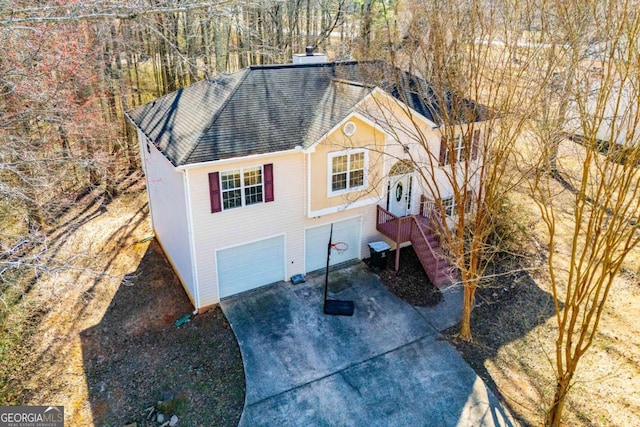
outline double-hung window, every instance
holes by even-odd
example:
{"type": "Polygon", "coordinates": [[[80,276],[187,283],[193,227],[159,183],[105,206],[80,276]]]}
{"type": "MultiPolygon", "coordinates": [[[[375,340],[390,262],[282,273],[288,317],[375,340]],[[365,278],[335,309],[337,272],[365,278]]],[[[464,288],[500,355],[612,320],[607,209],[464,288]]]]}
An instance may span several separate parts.
{"type": "Polygon", "coordinates": [[[347,150],[349,151],[338,152],[329,154],[329,195],[335,195],[351,191],[363,189],[366,185],[366,171],[368,159],[366,150],[347,150]]]}
{"type": "Polygon", "coordinates": [[[455,197],[451,196],[450,197],[446,197],[442,199],[442,203],[446,216],[450,217],[454,216],[455,212],[456,205],[455,201],[455,197]]]}
{"type": "Polygon", "coordinates": [[[220,173],[222,196],[223,210],[230,209],[254,204],[263,202],[262,166],[226,171],[220,173]]]}
{"type": "Polygon", "coordinates": [[[445,154],[445,164],[449,164],[452,160],[455,164],[456,163],[464,161],[467,157],[467,149],[464,142],[462,135],[455,135],[451,149],[451,151],[446,149],[445,154]],[[452,159],[448,158],[452,155],[452,159]]]}
{"type": "Polygon", "coordinates": [[[216,212],[266,202],[270,202],[274,200],[273,189],[273,164],[266,164],[254,167],[215,172],[209,174],[209,184],[211,203],[211,212],[216,212]]]}
{"type": "MultiPolygon", "coordinates": [[[[451,196],[442,198],[441,202],[446,216],[451,217],[457,215],[457,211],[459,204],[456,200],[454,196],[451,196]]],[[[466,213],[470,212],[474,203],[474,193],[468,189],[465,194],[460,196],[464,196],[464,212],[466,213]]]]}
{"type": "Polygon", "coordinates": [[[463,162],[468,159],[474,161],[477,159],[478,155],[480,136],[480,131],[476,129],[472,134],[458,134],[453,137],[453,139],[443,136],[441,140],[439,160],[439,165],[442,166],[463,162]],[[465,139],[470,137],[471,141],[466,141],[465,139]],[[469,151],[471,151],[471,156],[469,159],[469,151]]]}

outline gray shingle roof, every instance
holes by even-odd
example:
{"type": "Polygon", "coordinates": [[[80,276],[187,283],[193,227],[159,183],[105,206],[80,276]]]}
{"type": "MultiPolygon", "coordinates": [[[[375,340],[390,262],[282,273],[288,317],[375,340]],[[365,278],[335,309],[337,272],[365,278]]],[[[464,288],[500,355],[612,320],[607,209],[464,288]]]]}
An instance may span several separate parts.
{"type": "MultiPolygon", "coordinates": [[[[345,118],[361,100],[377,86],[404,102],[433,122],[441,122],[441,110],[436,99],[449,99],[445,97],[437,97],[431,87],[422,80],[380,62],[346,62],[318,64],[266,66],[254,66],[232,74],[223,74],[191,85],[128,112],[129,117],[175,166],[293,149],[297,145],[308,147],[345,118]]],[[[447,108],[451,110],[451,103],[446,100],[447,108]]]]}

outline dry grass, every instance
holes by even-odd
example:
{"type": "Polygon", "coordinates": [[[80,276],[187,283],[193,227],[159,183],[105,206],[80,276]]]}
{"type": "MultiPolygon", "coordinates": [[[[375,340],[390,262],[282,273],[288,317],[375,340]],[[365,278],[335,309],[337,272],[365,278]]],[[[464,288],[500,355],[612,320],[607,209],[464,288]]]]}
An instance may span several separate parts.
{"type": "MultiPolygon", "coordinates": [[[[115,297],[129,283],[142,288],[145,274],[140,268],[149,248],[149,242],[141,242],[151,234],[147,219],[146,198],[140,183],[133,183],[129,190],[110,204],[86,203],[61,219],[70,225],[52,236],[59,260],[73,260],[69,268],[41,277],[20,304],[12,307],[5,324],[5,336],[15,333],[26,340],[13,347],[11,366],[2,367],[9,374],[10,392],[0,397],[10,404],[64,404],[68,425],[104,425],[110,420],[136,419],[139,411],[157,396],[146,397],[130,383],[124,382],[105,398],[100,393],[101,383],[110,384],[100,369],[100,354],[95,353],[95,362],[87,358],[88,342],[97,337],[86,333],[92,331],[103,339],[111,338],[109,330],[100,335],[113,301],[127,301],[115,297]],[[141,396],[139,401],[131,400],[135,393],[141,396]],[[138,277],[129,277],[136,272],[143,273],[138,277]]],[[[539,425],[553,390],[553,368],[548,356],[553,352],[555,322],[551,310],[548,283],[541,269],[502,277],[492,288],[480,291],[478,299],[482,303],[473,313],[474,344],[456,343],[464,356],[524,424],[539,425]]],[[[636,320],[640,309],[640,254],[636,251],[627,261],[624,272],[618,279],[594,346],[583,359],[565,413],[565,424],[573,426],[640,426],[640,326],[636,320]]],[[[524,213],[533,236],[531,266],[540,266],[547,249],[537,242],[544,242],[545,230],[539,219],[539,213],[523,190],[513,194],[512,198],[524,213]]],[[[560,235],[566,240],[570,237],[570,209],[573,195],[557,183],[557,200],[568,206],[560,235]]],[[[141,324],[129,318],[121,327],[139,336],[141,324]]],[[[212,382],[200,381],[201,395],[223,395],[211,391],[212,382]]],[[[569,158],[575,147],[567,144],[562,151],[569,158]]],[[[177,366],[160,373],[182,375],[177,366]]],[[[556,257],[566,259],[569,253],[560,247],[556,257]]],[[[202,372],[190,364],[188,374],[202,372]]],[[[234,399],[242,402],[241,391],[236,390],[234,399]]],[[[156,279],[152,282],[163,286],[171,283],[156,279]]],[[[171,320],[177,312],[158,319],[171,320]]],[[[212,370],[210,376],[224,376],[212,370]]],[[[242,367],[236,364],[236,371],[242,372],[242,367]]],[[[117,320],[110,327],[118,327],[117,320]]]]}
{"type": "Polygon", "coordinates": [[[144,194],[138,191],[128,193],[106,206],[97,201],[87,205],[87,210],[72,210],[59,220],[61,224],[73,224],[68,227],[62,227],[50,236],[51,248],[55,253],[49,265],[58,264],[59,268],[37,277],[20,304],[13,306],[5,322],[10,326],[26,315],[34,320],[32,329],[25,336],[29,339],[20,345],[14,357],[20,357],[21,370],[13,372],[11,379],[14,404],[64,404],[69,425],[91,425],[91,416],[84,370],[80,332],[99,323],[111,300],[127,273],[135,270],[146,250],[147,244],[138,243],[151,233],[146,219],[147,211],[144,194]]]}
{"type": "MultiPolygon", "coordinates": [[[[503,400],[525,425],[542,425],[545,408],[551,401],[554,389],[553,364],[556,324],[551,303],[549,283],[545,273],[544,262],[548,249],[544,247],[546,228],[539,218],[539,212],[525,190],[513,193],[511,197],[530,221],[527,225],[532,232],[531,263],[541,267],[524,276],[507,276],[493,288],[480,293],[479,299],[488,301],[475,310],[473,317],[474,344],[456,343],[470,363],[497,392],[503,400]],[[509,290],[496,298],[496,289],[500,295],[500,289],[509,290]]],[[[640,324],[636,321],[640,308],[640,251],[636,250],[627,258],[623,272],[617,279],[593,346],[581,361],[563,418],[567,426],[623,426],[640,425],[640,324]]],[[[568,265],[572,232],[572,210],[574,195],[560,184],[554,182],[555,204],[564,208],[557,225],[560,242],[554,255],[560,265],[568,265]]],[[[560,161],[570,166],[580,148],[567,141],[561,146],[560,161]]]]}
{"type": "MultiPolygon", "coordinates": [[[[144,180],[138,173],[122,181],[123,193],[113,201],[102,200],[100,195],[89,195],[60,219],[61,227],[49,236],[51,258],[49,265],[57,268],[32,280],[21,299],[4,312],[5,320],[1,326],[15,340],[5,340],[5,347],[0,346],[0,355],[8,363],[0,369],[6,377],[0,383],[0,400],[6,404],[65,405],[65,423],[70,426],[121,425],[140,419],[143,409],[154,404],[165,390],[181,392],[180,397],[188,400],[185,421],[194,424],[234,425],[241,412],[244,395],[244,379],[239,351],[232,333],[220,311],[200,316],[186,328],[176,329],[172,321],[192,309],[184,292],[157,245],[146,238],[151,236],[144,180]],[[198,369],[197,390],[179,390],[170,386],[185,383],[177,377],[191,374],[199,362],[184,363],[204,341],[198,338],[205,331],[210,339],[220,339],[205,350],[230,356],[223,367],[236,373],[225,377],[213,363],[198,369]],[[220,401],[216,408],[202,396],[217,396],[216,388],[228,387],[229,404],[220,401]],[[197,418],[203,411],[191,410],[190,404],[212,406],[205,419],[197,418]],[[230,378],[230,382],[218,384],[216,378],[230,378]],[[224,352],[217,347],[225,342],[224,352]]],[[[213,356],[205,351],[205,359],[213,356]]]]}

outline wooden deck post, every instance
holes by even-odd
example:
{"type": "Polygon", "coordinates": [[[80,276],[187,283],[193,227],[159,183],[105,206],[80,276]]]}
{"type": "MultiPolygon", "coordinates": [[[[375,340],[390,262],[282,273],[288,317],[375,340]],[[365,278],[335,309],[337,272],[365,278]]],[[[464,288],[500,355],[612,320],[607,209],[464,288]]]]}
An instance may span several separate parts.
{"type": "Polygon", "coordinates": [[[396,220],[396,244],[395,265],[395,272],[399,272],[400,252],[400,227],[401,221],[398,217],[396,220]]]}

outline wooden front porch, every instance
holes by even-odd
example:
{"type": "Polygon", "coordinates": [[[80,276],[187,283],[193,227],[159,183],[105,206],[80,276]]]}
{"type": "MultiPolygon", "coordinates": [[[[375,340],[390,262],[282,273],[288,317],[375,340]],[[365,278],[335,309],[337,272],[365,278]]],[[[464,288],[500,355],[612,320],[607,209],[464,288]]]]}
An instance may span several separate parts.
{"type": "Polygon", "coordinates": [[[450,282],[454,278],[455,270],[447,260],[441,255],[439,237],[434,231],[432,220],[438,213],[423,200],[420,215],[414,215],[402,217],[397,216],[377,205],[377,216],[376,229],[396,243],[395,270],[398,271],[399,265],[400,245],[409,242],[413,247],[427,275],[433,284],[439,287],[450,282]]]}

